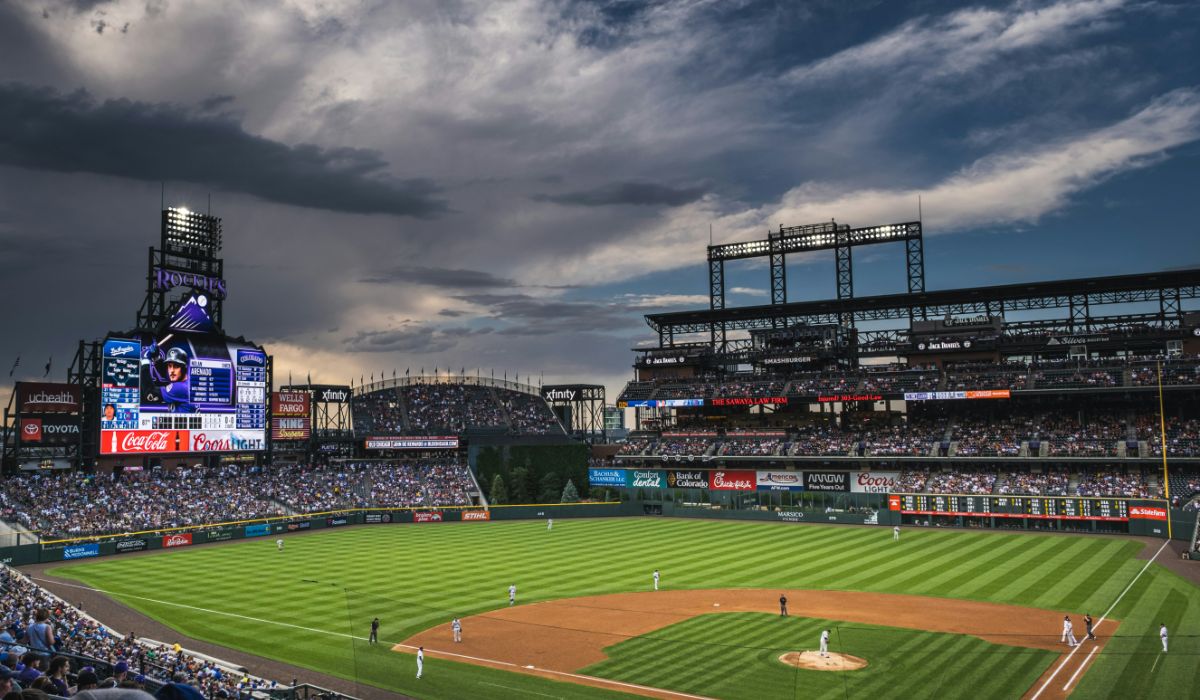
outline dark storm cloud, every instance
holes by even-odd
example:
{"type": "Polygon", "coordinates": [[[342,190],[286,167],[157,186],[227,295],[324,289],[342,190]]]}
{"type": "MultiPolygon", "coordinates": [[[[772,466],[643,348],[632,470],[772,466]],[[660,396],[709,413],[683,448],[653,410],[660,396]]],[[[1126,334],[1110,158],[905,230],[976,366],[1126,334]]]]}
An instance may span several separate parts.
{"type": "Polygon", "coordinates": [[[463,340],[492,333],[492,328],[471,329],[467,328],[451,328],[441,329],[422,324],[406,324],[399,328],[377,331],[362,331],[344,341],[345,349],[350,352],[402,352],[418,354],[447,351],[455,347],[463,340]]]}
{"type": "Polygon", "coordinates": [[[499,277],[485,271],[417,266],[402,266],[374,273],[360,282],[377,284],[408,283],[444,288],[461,289],[490,288],[502,288],[518,286],[513,280],[499,277]]]}
{"type": "Polygon", "coordinates": [[[666,206],[673,207],[691,203],[700,199],[706,194],[706,189],[701,187],[677,188],[654,183],[642,182],[616,182],[592,189],[575,191],[556,195],[540,194],[532,196],[534,200],[566,205],[595,207],[600,206],[624,205],[647,206],[666,206]]]}
{"type": "Polygon", "coordinates": [[[94,101],[84,90],[68,94],[14,83],[0,87],[0,164],[62,172],[88,172],[147,181],[184,181],[251,195],[283,204],[342,212],[433,218],[448,211],[445,202],[435,196],[439,188],[424,179],[395,180],[384,175],[388,164],[374,151],[350,148],[323,149],[309,144],[290,146],[249,134],[229,115],[197,115],[180,106],[123,100],[94,101]]]}
{"type": "Polygon", "coordinates": [[[540,298],[522,294],[466,294],[454,298],[474,305],[485,307],[490,317],[512,324],[496,332],[501,335],[540,335],[621,330],[626,330],[637,327],[638,321],[622,305],[588,301],[567,301],[540,298]]]}

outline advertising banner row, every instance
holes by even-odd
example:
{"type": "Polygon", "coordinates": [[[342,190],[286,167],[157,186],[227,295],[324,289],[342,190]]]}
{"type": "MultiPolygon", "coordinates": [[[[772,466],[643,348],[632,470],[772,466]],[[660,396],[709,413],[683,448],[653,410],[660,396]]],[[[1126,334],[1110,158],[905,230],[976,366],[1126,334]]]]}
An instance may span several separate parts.
{"type": "Polygon", "coordinates": [[[808,470],[800,471],[778,470],[665,470],[609,468],[591,468],[589,472],[589,482],[592,486],[749,491],[794,491],[872,493],[889,493],[897,490],[899,471],[850,471],[808,470]]]}
{"type": "MultiPolygon", "coordinates": [[[[901,398],[901,394],[895,393],[888,394],[871,392],[859,393],[852,392],[821,394],[799,397],[776,396],[656,399],[631,399],[617,402],[618,408],[659,407],[657,408],[720,407],[753,406],[759,405],[784,406],[790,403],[807,403],[815,398],[817,403],[836,403],[875,402],[901,398]]],[[[1006,399],[1012,397],[1009,389],[989,390],[925,392],[905,392],[902,396],[905,401],[921,401],[979,399],[1006,399]]]]}

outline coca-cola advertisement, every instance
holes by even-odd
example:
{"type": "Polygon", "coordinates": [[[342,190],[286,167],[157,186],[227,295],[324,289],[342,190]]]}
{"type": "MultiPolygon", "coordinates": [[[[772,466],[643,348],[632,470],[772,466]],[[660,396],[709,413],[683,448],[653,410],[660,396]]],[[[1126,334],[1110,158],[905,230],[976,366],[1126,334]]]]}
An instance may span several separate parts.
{"type": "Polygon", "coordinates": [[[181,534],[173,534],[162,537],[162,548],[172,548],[176,547],[189,546],[193,544],[193,533],[183,533],[181,534]]]}
{"type": "Polygon", "coordinates": [[[414,513],[414,522],[416,523],[443,522],[443,515],[442,511],[419,511],[414,513]]]}
{"type": "Polygon", "coordinates": [[[186,452],[191,442],[190,431],[184,430],[116,430],[104,432],[102,442],[102,454],[142,454],[172,452],[186,452]]]}
{"type": "Polygon", "coordinates": [[[899,472],[891,471],[860,471],[851,473],[850,487],[852,492],[861,493],[872,493],[881,494],[896,491],[899,478],[899,472]]]}
{"type": "Polygon", "coordinates": [[[710,482],[711,489],[716,490],[754,491],[756,487],[756,472],[751,470],[719,470],[713,472],[710,482]]]}

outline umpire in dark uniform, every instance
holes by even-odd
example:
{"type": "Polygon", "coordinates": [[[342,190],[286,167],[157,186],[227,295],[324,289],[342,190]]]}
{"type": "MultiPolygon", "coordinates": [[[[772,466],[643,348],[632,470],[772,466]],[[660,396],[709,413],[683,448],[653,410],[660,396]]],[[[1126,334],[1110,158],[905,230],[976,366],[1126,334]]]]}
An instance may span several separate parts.
{"type": "Polygon", "coordinates": [[[375,617],[371,622],[370,628],[369,643],[372,644],[377,643],[377,638],[378,630],[380,623],[379,618],[375,617]]]}
{"type": "Polygon", "coordinates": [[[780,616],[784,617],[788,616],[787,607],[787,599],[785,595],[781,594],[779,599],[780,609],[780,616]]]}
{"type": "Polygon", "coordinates": [[[1093,620],[1090,615],[1091,614],[1086,614],[1084,618],[1086,629],[1087,639],[1096,640],[1096,637],[1093,632],[1093,620]]]}

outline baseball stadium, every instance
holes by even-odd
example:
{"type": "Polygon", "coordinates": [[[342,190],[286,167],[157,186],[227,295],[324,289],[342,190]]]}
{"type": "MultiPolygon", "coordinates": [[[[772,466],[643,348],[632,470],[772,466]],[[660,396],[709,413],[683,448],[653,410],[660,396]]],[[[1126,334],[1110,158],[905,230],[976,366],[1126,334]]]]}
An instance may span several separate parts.
{"type": "Polygon", "coordinates": [[[655,343],[630,350],[631,377],[610,403],[603,384],[420,369],[326,385],[276,377],[271,349],[226,330],[221,218],[167,207],[147,263],[145,296],[132,327],[95,332],[79,342],[65,382],[18,382],[5,412],[2,491],[3,665],[52,697],[104,686],[158,691],[183,684],[207,698],[666,698],[1166,698],[1194,696],[1200,673],[1200,269],[957,289],[926,290],[923,223],[785,225],[756,240],[707,246],[708,308],[646,314],[655,343]],[[906,287],[886,295],[856,296],[852,261],[865,247],[902,246],[906,287]],[[832,250],[831,299],[788,300],[787,257],[832,250]],[[725,264],[762,257],[771,302],[747,307],[726,304],[725,264]]]}

